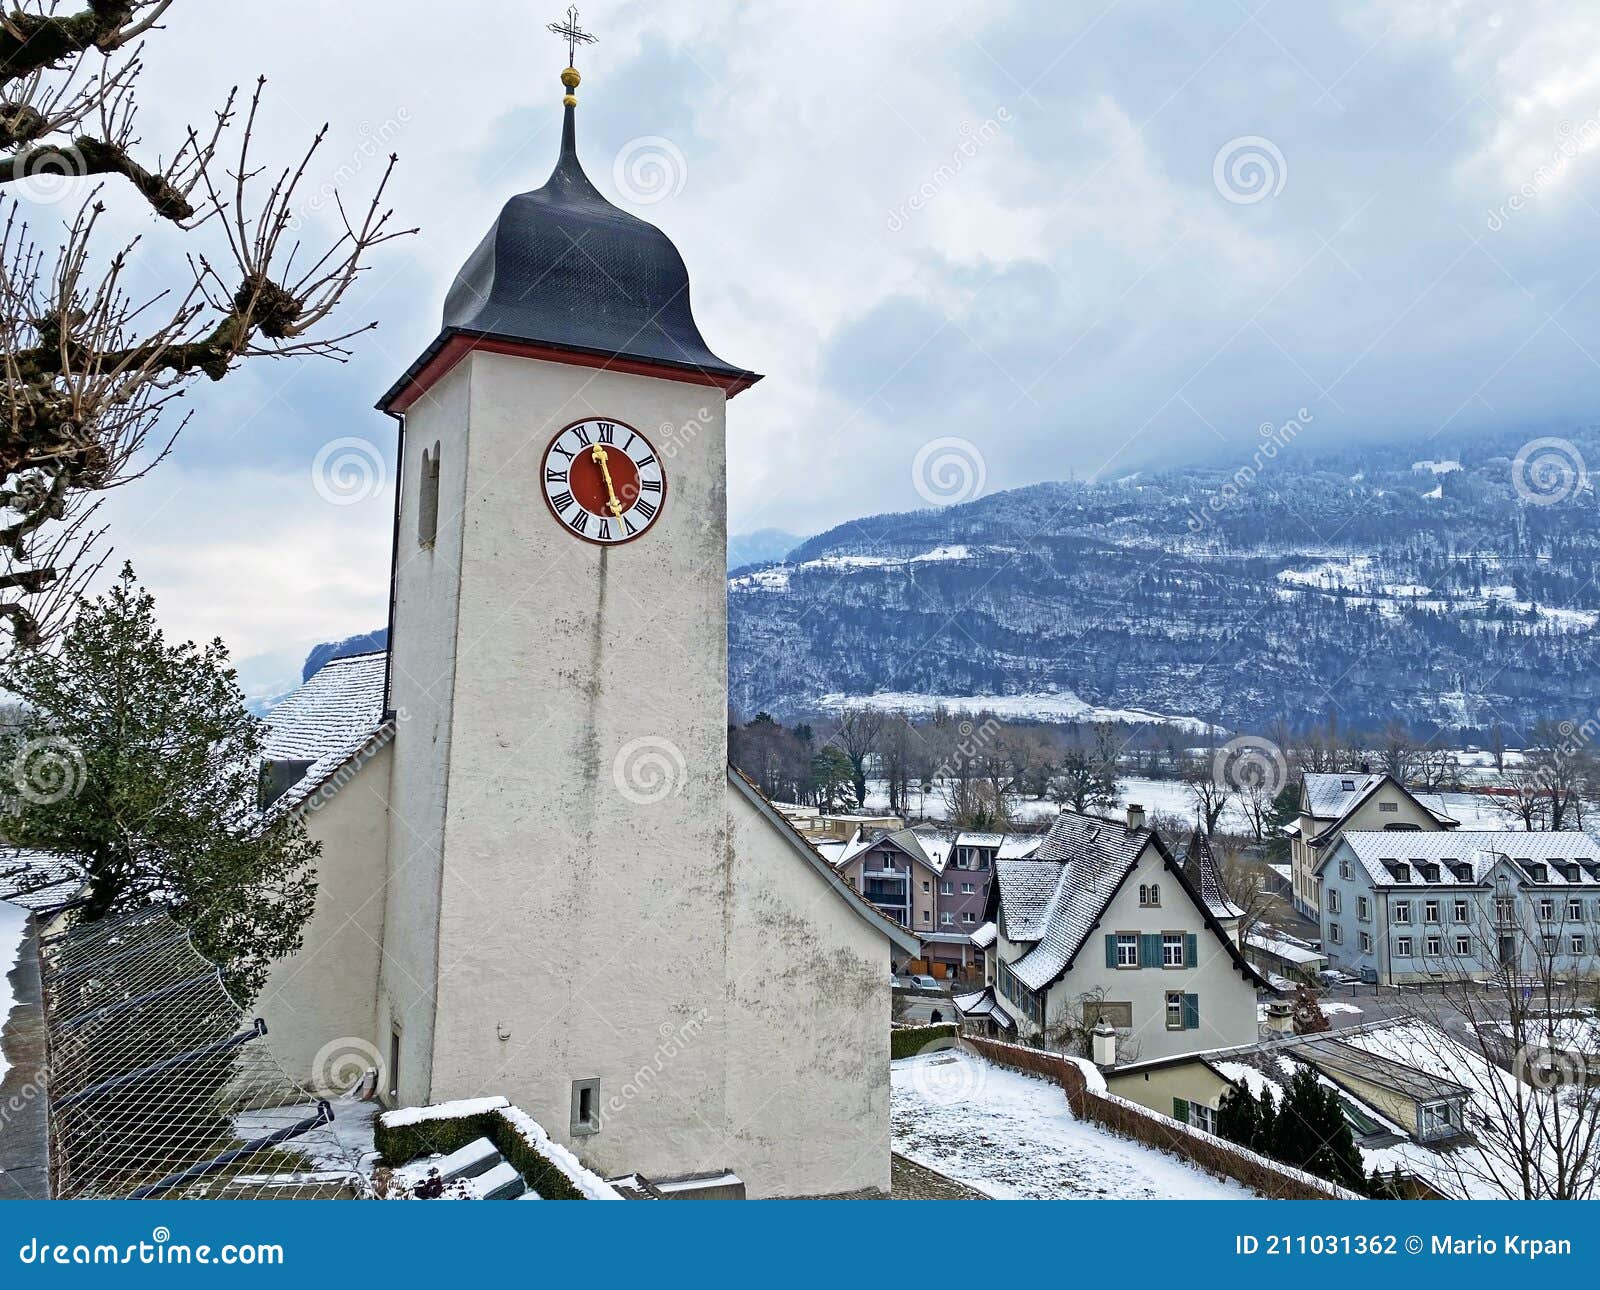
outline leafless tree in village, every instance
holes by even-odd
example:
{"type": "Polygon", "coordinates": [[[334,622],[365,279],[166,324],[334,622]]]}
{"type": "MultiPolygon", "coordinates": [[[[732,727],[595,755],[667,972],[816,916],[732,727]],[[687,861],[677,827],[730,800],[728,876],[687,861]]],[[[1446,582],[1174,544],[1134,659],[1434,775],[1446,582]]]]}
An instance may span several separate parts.
{"type": "Polygon", "coordinates": [[[317,131],[304,153],[287,164],[265,163],[252,152],[263,93],[260,81],[244,106],[232,93],[204,127],[191,128],[160,158],[149,155],[136,129],[140,42],[169,10],[172,0],[95,0],[69,13],[51,0],[31,0],[0,16],[0,506],[0,616],[10,643],[31,647],[47,637],[93,572],[94,514],[102,493],[138,477],[164,455],[181,425],[167,424],[171,407],[197,379],[221,380],[240,360],[258,356],[346,356],[345,342],[364,328],[325,327],[376,245],[412,230],[393,230],[382,197],[395,158],[391,156],[368,201],[351,211],[334,195],[326,201],[338,228],[320,248],[300,241],[309,169],[328,127],[317,131]],[[188,251],[176,278],[160,290],[138,288],[132,262],[140,236],[104,247],[108,200],[129,196],[188,251]],[[64,195],[78,200],[57,236],[51,203],[64,195]]]}

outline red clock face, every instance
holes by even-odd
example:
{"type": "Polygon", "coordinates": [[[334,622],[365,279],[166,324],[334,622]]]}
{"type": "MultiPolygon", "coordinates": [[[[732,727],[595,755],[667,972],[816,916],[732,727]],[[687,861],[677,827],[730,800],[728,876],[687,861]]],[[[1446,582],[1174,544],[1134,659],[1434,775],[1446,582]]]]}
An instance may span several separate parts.
{"type": "Polygon", "coordinates": [[[592,542],[615,546],[639,538],[659,519],[665,502],[666,482],[661,460],[650,442],[635,429],[619,421],[593,417],[564,427],[548,444],[541,467],[544,495],[553,516],[576,537],[592,542]]]}

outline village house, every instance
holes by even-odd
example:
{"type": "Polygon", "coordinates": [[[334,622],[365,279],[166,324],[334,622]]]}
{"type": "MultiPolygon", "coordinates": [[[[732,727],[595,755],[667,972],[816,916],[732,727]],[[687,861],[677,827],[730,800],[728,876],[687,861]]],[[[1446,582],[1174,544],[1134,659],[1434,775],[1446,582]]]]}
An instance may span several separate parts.
{"type": "Polygon", "coordinates": [[[971,936],[983,924],[995,865],[999,858],[1020,858],[1034,853],[1042,840],[1041,835],[962,832],[955,833],[906,828],[890,832],[863,828],[844,844],[820,844],[819,848],[845,880],[880,912],[916,935],[920,944],[919,957],[903,966],[941,978],[962,979],[980,976],[981,955],[971,936]]]}
{"type": "Polygon", "coordinates": [[[1316,874],[1321,857],[1345,829],[1400,831],[1437,831],[1456,827],[1459,822],[1447,814],[1438,795],[1413,793],[1390,774],[1363,771],[1339,773],[1306,773],[1301,780],[1300,815],[1286,830],[1291,840],[1291,883],[1293,907],[1315,922],[1320,908],[1316,874]]]}
{"type": "Polygon", "coordinates": [[[1063,1040],[1082,1035],[1103,1019],[1115,1029],[1118,1053],[1152,1058],[1255,1039],[1257,990],[1268,984],[1240,953],[1236,931],[1222,922],[1228,906],[1208,904],[1158,835],[1145,825],[1143,809],[1130,805],[1126,821],[1062,812],[1032,858],[998,860],[987,913],[997,930],[985,953],[985,981],[1022,1038],[1063,1040]]]}
{"type": "Polygon", "coordinates": [[[1393,985],[1466,977],[1480,979],[1507,969],[1519,975],[1594,976],[1597,968],[1597,937],[1600,933],[1600,848],[1585,832],[1460,831],[1404,835],[1347,830],[1323,856],[1315,873],[1323,891],[1322,938],[1331,966],[1380,984],[1393,985]]]}
{"type": "MultiPolygon", "coordinates": [[[[1474,1089],[1431,1069],[1425,1060],[1405,1060],[1403,1056],[1417,1049],[1420,1022],[1380,1022],[1348,1030],[1303,1036],[1290,1032],[1265,1034],[1259,1042],[1125,1064],[1102,1072],[1109,1092],[1214,1134],[1222,1098],[1235,1088],[1257,1097],[1265,1090],[1277,1103],[1297,1070],[1311,1068],[1324,1085],[1334,1090],[1367,1172],[1397,1170],[1417,1195],[1447,1195],[1460,1170],[1450,1166],[1448,1152],[1466,1149],[1474,1089]]],[[[1419,1046],[1427,1051],[1448,1047],[1449,1040],[1434,1031],[1419,1046]]]]}

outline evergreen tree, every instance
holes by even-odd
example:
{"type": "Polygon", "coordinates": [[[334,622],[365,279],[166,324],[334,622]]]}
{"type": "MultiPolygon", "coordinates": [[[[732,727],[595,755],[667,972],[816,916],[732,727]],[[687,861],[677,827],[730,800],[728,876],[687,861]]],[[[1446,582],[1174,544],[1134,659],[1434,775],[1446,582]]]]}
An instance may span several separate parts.
{"type": "Polygon", "coordinates": [[[1365,1168],[1335,1091],[1323,1085],[1312,1069],[1301,1067],[1292,1078],[1274,1122],[1270,1154],[1279,1161],[1356,1191],[1364,1191],[1368,1184],[1365,1168]]]}
{"type": "Polygon", "coordinates": [[[66,853],[87,869],[85,920],[153,903],[166,903],[202,952],[220,964],[237,998],[254,998],[273,962],[297,950],[316,895],[314,863],[321,846],[309,840],[299,818],[265,819],[258,810],[264,727],[247,712],[223,643],[169,645],[155,620],[153,599],[127,565],[107,595],[82,603],[55,652],[15,651],[0,667],[0,682],[24,704],[18,725],[0,733],[0,768],[7,770],[11,811],[4,830],[15,845],[66,853]]]}
{"type": "Polygon", "coordinates": [[[1252,1149],[1260,1134],[1259,1104],[1254,1096],[1245,1088],[1234,1084],[1225,1091],[1218,1104],[1217,1129],[1219,1136],[1245,1147],[1252,1149]]]}

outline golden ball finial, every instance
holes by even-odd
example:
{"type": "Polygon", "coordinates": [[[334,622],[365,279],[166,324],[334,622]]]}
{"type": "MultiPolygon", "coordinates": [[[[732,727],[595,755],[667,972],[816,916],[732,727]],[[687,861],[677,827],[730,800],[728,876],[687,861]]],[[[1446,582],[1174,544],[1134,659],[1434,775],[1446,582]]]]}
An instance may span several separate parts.
{"type": "Polygon", "coordinates": [[[560,77],[561,81],[569,90],[574,89],[581,83],[581,77],[578,71],[570,66],[561,72],[560,77]]]}

